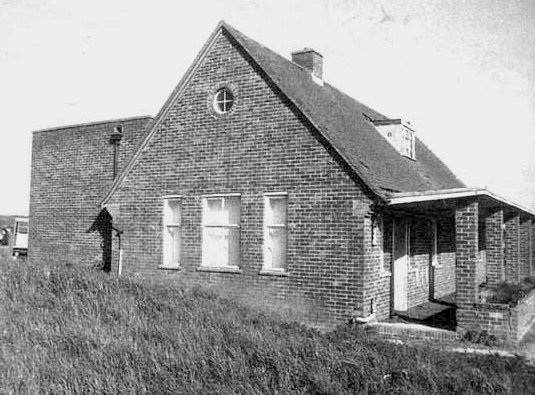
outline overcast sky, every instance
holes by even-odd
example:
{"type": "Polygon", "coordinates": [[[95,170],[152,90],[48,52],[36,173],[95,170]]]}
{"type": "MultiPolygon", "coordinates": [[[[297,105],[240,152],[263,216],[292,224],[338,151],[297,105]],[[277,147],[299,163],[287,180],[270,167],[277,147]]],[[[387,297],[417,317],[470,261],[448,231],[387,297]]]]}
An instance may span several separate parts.
{"type": "Polygon", "coordinates": [[[412,123],[421,139],[469,186],[487,187],[492,191],[535,210],[535,0],[349,0],[281,1],[239,0],[153,1],[0,0],[0,157],[1,161],[0,214],[26,214],[28,210],[30,179],[31,131],[42,128],[140,115],[155,115],[219,21],[223,19],[245,34],[286,57],[294,50],[311,46],[324,55],[324,80],[391,118],[404,118],[412,123]]]}

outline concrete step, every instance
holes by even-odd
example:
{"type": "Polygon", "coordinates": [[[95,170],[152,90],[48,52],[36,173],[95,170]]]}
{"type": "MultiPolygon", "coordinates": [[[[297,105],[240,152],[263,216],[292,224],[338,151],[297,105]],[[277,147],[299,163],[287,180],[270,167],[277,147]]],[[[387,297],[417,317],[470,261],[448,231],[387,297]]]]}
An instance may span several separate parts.
{"type": "Polygon", "coordinates": [[[367,324],[366,325],[367,330],[389,339],[406,340],[410,339],[449,342],[459,340],[460,340],[460,336],[456,332],[443,329],[435,328],[419,324],[409,323],[398,323],[376,322],[367,324]]]}

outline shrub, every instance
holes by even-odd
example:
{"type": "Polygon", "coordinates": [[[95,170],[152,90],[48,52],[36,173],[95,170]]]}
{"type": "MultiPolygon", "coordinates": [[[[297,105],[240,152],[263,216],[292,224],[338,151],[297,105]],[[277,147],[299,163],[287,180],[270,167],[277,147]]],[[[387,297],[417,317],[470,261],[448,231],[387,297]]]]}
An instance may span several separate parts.
{"type": "Polygon", "coordinates": [[[535,277],[529,277],[524,279],[522,283],[518,284],[511,284],[505,282],[498,284],[495,294],[491,296],[487,301],[491,303],[504,304],[515,305],[533,289],[535,289],[535,277]]]}
{"type": "Polygon", "coordinates": [[[485,330],[480,332],[476,331],[467,331],[463,336],[463,340],[466,341],[491,347],[497,346],[499,342],[495,336],[490,334],[485,330]]]}

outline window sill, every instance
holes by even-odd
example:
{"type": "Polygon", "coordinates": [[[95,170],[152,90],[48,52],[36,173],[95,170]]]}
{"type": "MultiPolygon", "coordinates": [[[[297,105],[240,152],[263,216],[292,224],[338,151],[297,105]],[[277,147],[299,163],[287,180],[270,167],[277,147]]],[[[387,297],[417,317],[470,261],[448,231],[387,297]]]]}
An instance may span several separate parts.
{"type": "Polygon", "coordinates": [[[178,271],[182,270],[182,267],[180,266],[175,266],[163,265],[159,265],[157,268],[160,270],[171,270],[178,271]]]}
{"type": "Polygon", "coordinates": [[[286,271],[282,271],[265,269],[259,272],[260,275],[271,276],[288,277],[289,275],[290,274],[286,271]]]}
{"type": "Polygon", "coordinates": [[[435,269],[439,269],[443,267],[443,264],[437,263],[432,263],[431,266],[435,269]]]}
{"type": "Polygon", "coordinates": [[[238,267],[205,267],[201,266],[196,268],[197,271],[204,272],[208,272],[227,273],[242,273],[241,269],[238,267]]]}
{"type": "Polygon", "coordinates": [[[391,277],[392,275],[391,271],[380,270],[379,272],[379,276],[380,278],[391,277]]]}

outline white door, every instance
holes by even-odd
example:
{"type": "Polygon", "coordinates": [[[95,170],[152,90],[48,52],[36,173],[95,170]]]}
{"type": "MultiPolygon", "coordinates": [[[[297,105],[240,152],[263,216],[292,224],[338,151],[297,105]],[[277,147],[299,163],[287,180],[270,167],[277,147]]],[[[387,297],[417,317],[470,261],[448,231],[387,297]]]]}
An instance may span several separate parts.
{"type": "Polygon", "coordinates": [[[406,311],[408,308],[408,267],[409,263],[408,254],[409,232],[409,226],[407,221],[402,219],[394,219],[393,246],[393,288],[394,296],[393,294],[394,310],[397,311],[406,311]]]}

